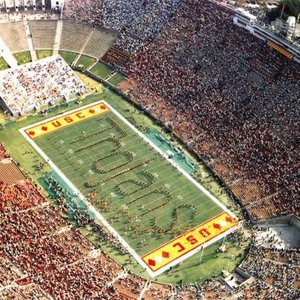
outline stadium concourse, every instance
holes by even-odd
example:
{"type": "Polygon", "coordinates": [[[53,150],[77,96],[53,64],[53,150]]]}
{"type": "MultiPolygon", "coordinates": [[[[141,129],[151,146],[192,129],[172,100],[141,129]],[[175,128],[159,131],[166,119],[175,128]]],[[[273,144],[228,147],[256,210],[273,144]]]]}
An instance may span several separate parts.
{"type": "MultiPolygon", "coordinates": [[[[55,207],[46,200],[35,184],[16,171],[16,163],[6,164],[11,159],[4,147],[0,146],[1,173],[0,194],[0,299],[217,299],[242,300],[246,299],[298,300],[300,292],[300,248],[279,249],[276,244],[266,245],[255,241],[256,230],[252,223],[288,216],[300,217],[300,161],[299,152],[300,106],[300,65],[272,49],[264,42],[232,24],[233,12],[219,3],[206,0],[102,0],[66,0],[64,7],[64,22],[75,38],[64,40],[77,45],[78,53],[86,49],[88,41],[82,38],[96,33],[82,26],[77,42],[85,41],[84,45],[76,44],[76,33],[71,24],[72,20],[85,21],[115,33],[109,40],[102,60],[128,75],[127,81],[119,86],[125,95],[171,130],[207,165],[233,194],[243,208],[245,219],[250,231],[251,245],[248,255],[235,272],[243,275],[243,280],[233,288],[223,280],[214,278],[201,285],[165,285],[138,277],[112,260],[109,255],[97,249],[62,216],[61,208],[55,207]],[[7,174],[12,174],[9,165],[14,168],[15,180],[7,174]]],[[[23,51],[27,49],[25,30],[18,27],[17,33],[23,36],[23,51]]],[[[96,53],[97,47],[90,47],[91,52],[96,53]]]]}

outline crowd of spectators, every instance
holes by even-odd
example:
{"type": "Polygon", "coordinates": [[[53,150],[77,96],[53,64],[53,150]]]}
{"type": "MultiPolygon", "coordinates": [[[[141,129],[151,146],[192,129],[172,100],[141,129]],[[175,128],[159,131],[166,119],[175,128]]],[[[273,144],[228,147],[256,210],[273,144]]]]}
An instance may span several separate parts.
{"type": "Polygon", "coordinates": [[[6,149],[4,147],[2,143],[0,141],[0,160],[7,158],[11,157],[10,156],[6,149]]]}
{"type": "Polygon", "coordinates": [[[126,300],[127,296],[129,298],[138,299],[146,283],[147,282],[143,279],[134,275],[129,274],[127,275],[129,276],[117,278],[119,279],[114,282],[114,288],[119,291],[119,293],[125,297],[126,300]]]}
{"type": "MultiPolygon", "coordinates": [[[[129,75],[129,82],[134,82],[127,94],[144,108],[168,126],[200,156],[231,189],[254,220],[293,213],[299,216],[300,206],[299,200],[300,188],[299,129],[300,67],[269,48],[265,44],[232,24],[232,14],[211,1],[199,0],[170,0],[154,1],[150,0],[118,1],[77,0],[66,2],[66,14],[70,17],[104,25],[121,33],[117,45],[123,49],[137,54],[125,70],[129,75]],[[151,43],[146,43],[159,32],[157,38],[151,43]]],[[[121,299],[125,295],[135,298],[146,288],[150,295],[170,297],[177,299],[296,299],[300,291],[299,251],[295,250],[286,251],[253,246],[240,267],[251,275],[251,280],[233,291],[218,280],[212,280],[203,285],[180,286],[173,290],[169,287],[150,291],[153,284],[130,274],[101,251],[96,251],[93,245],[61,217],[59,211],[50,206],[32,183],[26,181],[11,185],[0,183],[0,215],[1,233],[0,263],[1,287],[12,286],[0,289],[0,298],[6,299],[11,295],[36,295],[40,300],[48,294],[57,299],[121,299]],[[23,276],[30,278],[27,289],[17,284],[17,279],[23,276]]],[[[0,145],[0,157],[7,155],[5,149],[0,145]]],[[[18,74],[18,81],[27,80],[24,74],[18,74]]]]}
{"type": "Polygon", "coordinates": [[[127,94],[153,115],[169,127],[203,159],[231,189],[248,211],[252,220],[293,213],[299,215],[300,172],[299,135],[300,115],[298,101],[300,97],[300,66],[284,57],[253,36],[242,29],[233,25],[231,12],[210,1],[185,0],[179,6],[176,12],[154,41],[144,46],[125,70],[133,84],[127,94]]]}
{"type": "Polygon", "coordinates": [[[286,251],[253,246],[245,261],[239,266],[251,275],[251,280],[235,289],[231,289],[221,281],[214,279],[201,286],[197,284],[185,286],[181,284],[177,286],[163,285],[143,279],[132,274],[123,267],[117,264],[104,253],[96,248],[76,229],[62,216],[60,208],[54,208],[40,193],[36,186],[28,181],[22,181],[12,184],[0,184],[0,224],[1,228],[0,237],[1,244],[0,255],[0,299],[24,299],[48,299],[49,295],[56,299],[122,299],[126,298],[138,299],[142,294],[145,299],[218,299],[280,299],[296,299],[300,289],[299,265],[300,259],[300,254],[298,250],[290,250],[286,251]]]}
{"type": "MultiPolygon", "coordinates": [[[[37,187],[27,180],[12,184],[0,183],[0,202],[1,206],[0,213],[0,299],[47,299],[51,298],[68,300],[75,299],[123,299],[129,296],[133,299],[138,299],[142,292],[147,292],[145,299],[153,299],[150,295],[155,295],[160,299],[172,293],[169,285],[154,284],[132,274],[123,267],[119,265],[91,243],[63,217],[60,208],[55,208],[42,196],[37,187]]],[[[3,151],[8,154],[1,145],[3,151]]]]}
{"type": "MultiPolygon", "coordinates": [[[[152,39],[161,29],[168,22],[171,15],[176,9],[181,0],[163,0],[159,1],[153,0],[146,0],[142,1],[130,1],[130,2],[138,2],[135,6],[133,3],[133,13],[132,20],[129,20],[128,24],[119,29],[120,35],[116,42],[116,45],[126,52],[134,53],[148,41],[152,39]],[[138,3],[140,7],[138,8],[138,3]]],[[[110,20],[115,20],[115,16],[111,16],[104,11],[102,15],[104,26],[108,22],[108,27],[115,27],[110,24],[110,20]],[[104,20],[106,18],[106,23],[104,20]]],[[[123,16],[127,16],[123,9],[120,10],[116,9],[114,11],[120,15],[120,11],[123,16]]],[[[115,1],[106,1],[111,4],[115,1]]],[[[125,3],[129,1],[124,2],[125,3]]]]}
{"type": "Polygon", "coordinates": [[[40,108],[49,104],[53,104],[60,100],[69,100],[71,96],[80,95],[86,91],[85,87],[67,63],[59,56],[54,56],[52,57],[16,67],[0,73],[0,96],[4,104],[4,108],[9,110],[14,115],[22,115],[31,110],[40,108]]]}
{"type": "Polygon", "coordinates": [[[122,0],[78,0],[74,1],[65,1],[64,13],[65,17],[88,22],[97,25],[101,25],[105,27],[119,32],[119,37],[115,44],[123,50],[134,53],[148,41],[152,39],[160,30],[164,25],[168,23],[170,17],[176,9],[178,5],[182,0],[162,0],[158,1],[154,0],[134,0],[130,1],[122,0]]]}
{"type": "Polygon", "coordinates": [[[20,182],[16,184],[12,185],[0,182],[0,212],[16,212],[28,209],[36,205],[43,203],[45,199],[31,182],[27,181],[23,182],[20,182]]]}
{"type": "Polygon", "coordinates": [[[252,275],[268,285],[271,285],[280,290],[285,294],[284,299],[296,299],[300,292],[300,254],[299,250],[291,250],[289,251],[264,249],[260,247],[252,247],[249,254],[240,266],[242,268],[252,275]]]}
{"type": "Polygon", "coordinates": [[[65,0],[64,3],[64,13],[65,17],[73,19],[80,21],[84,21],[88,22],[92,24],[99,24],[104,0],[65,0]]]}

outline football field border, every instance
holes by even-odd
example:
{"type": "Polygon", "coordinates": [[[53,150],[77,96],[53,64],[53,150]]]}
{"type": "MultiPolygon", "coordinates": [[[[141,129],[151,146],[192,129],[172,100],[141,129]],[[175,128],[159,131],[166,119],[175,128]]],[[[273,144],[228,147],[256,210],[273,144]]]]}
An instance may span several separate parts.
{"type": "MultiPolygon", "coordinates": [[[[184,170],[171,158],[142,133],[124,117],[104,100],[99,100],[99,101],[77,108],[36,123],[32,124],[18,130],[21,134],[50,166],[65,182],[80,199],[88,206],[90,210],[96,217],[128,251],[148,274],[152,277],[162,274],[162,273],[203,249],[228,235],[238,229],[239,225],[237,218],[230,210],[191,176],[184,170]],[[157,269],[153,269],[143,258],[149,254],[144,254],[141,258],[118,233],[95,208],[91,203],[87,201],[85,197],[54,163],[43,151],[27,133],[28,130],[39,126],[51,121],[63,118],[69,115],[76,113],[78,114],[82,111],[90,108],[99,104],[103,104],[123,122],[129,127],[153,148],[157,152],[180,172],[184,176],[190,181],[212,201],[220,207],[226,215],[235,222],[225,231],[220,234],[211,236],[207,239],[193,247],[183,254],[180,254],[165,265],[164,265],[157,269]]],[[[174,243],[180,238],[195,229],[195,227],[171,241],[159,247],[160,248],[168,244],[174,243]]],[[[199,224],[196,228],[200,227],[209,221],[199,224]]],[[[217,215],[211,219],[213,220],[219,216],[217,215]]],[[[158,249],[153,249],[152,253],[158,249]]]]}

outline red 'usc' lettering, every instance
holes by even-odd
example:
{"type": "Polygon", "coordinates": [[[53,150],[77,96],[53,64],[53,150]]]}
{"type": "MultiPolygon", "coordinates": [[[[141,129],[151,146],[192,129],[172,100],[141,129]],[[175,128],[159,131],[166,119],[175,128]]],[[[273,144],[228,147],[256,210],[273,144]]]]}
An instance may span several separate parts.
{"type": "Polygon", "coordinates": [[[80,119],[85,118],[85,116],[81,114],[83,113],[81,112],[77,113],[76,116],[80,119]]]}
{"type": "Polygon", "coordinates": [[[182,245],[181,243],[176,243],[172,246],[175,247],[179,247],[178,252],[184,251],[185,249],[182,245]]]}
{"type": "Polygon", "coordinates": [[[189,243],[193,245],[194,244],[198,242],[196,238],[193,238],[195,237],[191,235],[186,238],[186,239],[189,243]]]}
{"type": "Polygon", "coordinates": [[[202,236],[206,238],[206,237],[210,235],[210,233],[206,230],[208,229],[201,229],[199,232],[202,236]]]}
{"type": "Polygon", "coordinates": [[[72,121],[74,120],[70,117],[65,117],[64,120],[68,123],[74,122],[72,121]]]}
{"type": "Polygon", "coordinates": [[[62,124],[58,121],[54,121],[53,123],[52,121],[52,125],[55,127],[60,127],[61,125],[62,124]]]}

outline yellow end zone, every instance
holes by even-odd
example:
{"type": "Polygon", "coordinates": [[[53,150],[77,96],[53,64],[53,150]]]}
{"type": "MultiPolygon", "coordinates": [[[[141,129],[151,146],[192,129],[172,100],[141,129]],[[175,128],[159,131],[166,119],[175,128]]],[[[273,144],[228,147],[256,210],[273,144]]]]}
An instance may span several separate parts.
{"type": "Polygon", "coordinates": [[[238,221],[230,216],[227,212],[223,212],[217,216],[198,226],[192,229],[171,241],[143,256],[142,259],[153,272],[158,271],[158,270],[191,251],[197,248],[212,239],[232,228],[238,225],[238,221]]]}
{"type": "Polygon", "coordinates": [[[98,103],[97,105],[93,105],[88,107],[81,110],[76,111],[58,118],[54,119],[30,128],[25,131],[28,136],[32,139],[34,139],[71,125],[75,124],[83,120],[96,116],[105,112],[109,111],[109,108],[103,103],[98,103]]]}

